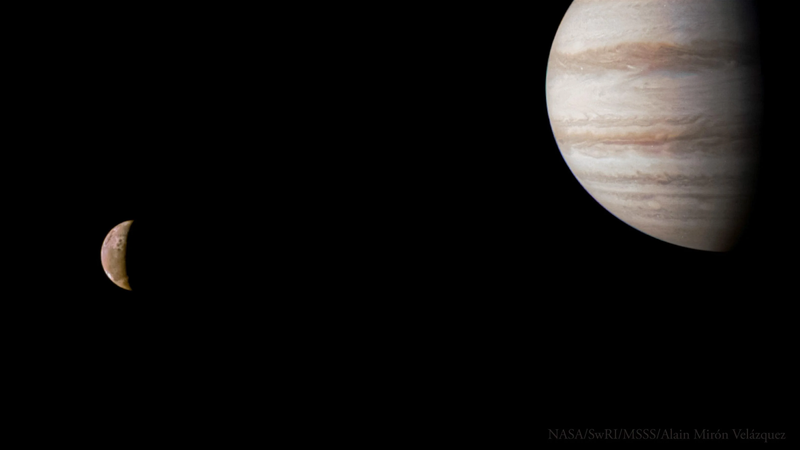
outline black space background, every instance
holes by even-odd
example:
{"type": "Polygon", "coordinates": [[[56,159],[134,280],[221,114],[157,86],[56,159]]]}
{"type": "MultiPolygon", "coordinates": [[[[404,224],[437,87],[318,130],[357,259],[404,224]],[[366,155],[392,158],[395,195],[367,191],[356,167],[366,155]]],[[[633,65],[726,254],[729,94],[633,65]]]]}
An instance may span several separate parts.
{"type": "Polygon", "coordinates": [[[287,424],[350,421],[336,435],[391,439],[443,428],[466,438],[477,430],[460,428],[453,411],[483,413],[486,402],[529,440],[546,439],[548,428],[754,428],[789,432],[790,387],[796,298],[796,151],[791,144],[790,83],[785,51],[796,41],[778,2],[760,2],[766,102],[762,174],[756,213],[745,239],[735,251],[719,254],[684,249],[655,240],[620,222],[592,199],[572,176],[553,139],[546,111],[544,81],[550,45],[569,1],[548,1],[546,6],[345,9],[339,6],[298,10],[140,9],[126,14],[66,10],[74,22],[52,13],[60,31],[38,43],[34,112],[47,126],[37,127],[30,142],[53,149],[34,164],[45,175],[48,207],[41,233],[60,231],[57,276],[29,284],[37,323],[49,333],[35,337],[45,370],[36,372],[57,420],[81,419],[125,434],[178,428],[201,437],[217,428],[259,426],[275,411],[287,424]],[[105,235],[117,223],[134,219],[129,245],[132,292],[120,290],[105,278],[98,254],[105,235]]]}

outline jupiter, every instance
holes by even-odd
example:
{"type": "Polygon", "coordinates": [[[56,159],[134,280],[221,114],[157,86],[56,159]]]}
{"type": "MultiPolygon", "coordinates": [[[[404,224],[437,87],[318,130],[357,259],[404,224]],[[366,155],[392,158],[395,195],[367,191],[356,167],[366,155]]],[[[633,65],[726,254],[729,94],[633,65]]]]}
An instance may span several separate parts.
{"type": "Polygon", "coordinates": [[[594,199],[623,222],[653,237],[675,245],[706,251],[729,251],[741,238],[753,201],[761,117],[761,88],[757,22],[752,0],[575,0],[567,11],[556,34],[549,57],[546,80],[547,105],[552,131],[563,157],[575,177],[594,199]]]}

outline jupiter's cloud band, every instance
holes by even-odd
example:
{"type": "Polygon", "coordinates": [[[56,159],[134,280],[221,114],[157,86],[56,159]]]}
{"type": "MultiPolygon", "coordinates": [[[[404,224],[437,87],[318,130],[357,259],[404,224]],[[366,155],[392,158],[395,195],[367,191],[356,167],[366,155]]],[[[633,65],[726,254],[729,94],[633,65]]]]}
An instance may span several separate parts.
{"type": "Polygon", "coordinates": [[[567,164],[586,190],[611,213],[637,229],[667,242],[696,249],[726,251],[738,241],[751,202],[757,157],[761,111],[760,67],[757,50],[757,29],[750,0],[575,0],[563,19],[552,46],[548,67],[546,91],[549,114],[554,135],[567,164]]]}

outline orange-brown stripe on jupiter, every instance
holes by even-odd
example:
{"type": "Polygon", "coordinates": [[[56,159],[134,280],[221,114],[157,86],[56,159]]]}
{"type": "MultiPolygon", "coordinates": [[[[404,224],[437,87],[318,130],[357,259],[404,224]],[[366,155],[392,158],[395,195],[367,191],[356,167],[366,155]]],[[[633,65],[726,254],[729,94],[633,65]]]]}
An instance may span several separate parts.
{"type": "Polygon", "coordinates": [[[104,240],[101,250],[101,263],[108,278],[118,286],[127,290],[131,290],[127,270],[127,239],[130,228],[133,221],[129,220],[116,226],[109,232],[104,240]]]}
{"type": "Polygon", "coordinates": [[[753,196],[761,114],[761,87],[757,34],[751,0],[575,0],[563,19],[553,43],[548,64],[546,83],[547,105],[553,132],[566,163],[585,189],[610,212],[634,228],[664,241],[694,249],[725,251],[733,248],[742,231],[753,196]]]}

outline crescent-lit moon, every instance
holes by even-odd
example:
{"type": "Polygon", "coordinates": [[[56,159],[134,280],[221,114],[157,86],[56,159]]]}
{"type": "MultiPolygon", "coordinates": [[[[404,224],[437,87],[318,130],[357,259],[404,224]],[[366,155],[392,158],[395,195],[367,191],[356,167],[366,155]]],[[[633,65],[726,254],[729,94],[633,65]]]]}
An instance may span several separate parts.
{"type": "Polygon", "coordinates": [[[127,290],[131,290],[128,277],[126,261],[128,234],[133,221],[129,220],[121,223],[113,228],[107,235],[103,243],[101,251],[101,259],[102,265],[106,274],[110,280],[120,287],[127,290]]]}

